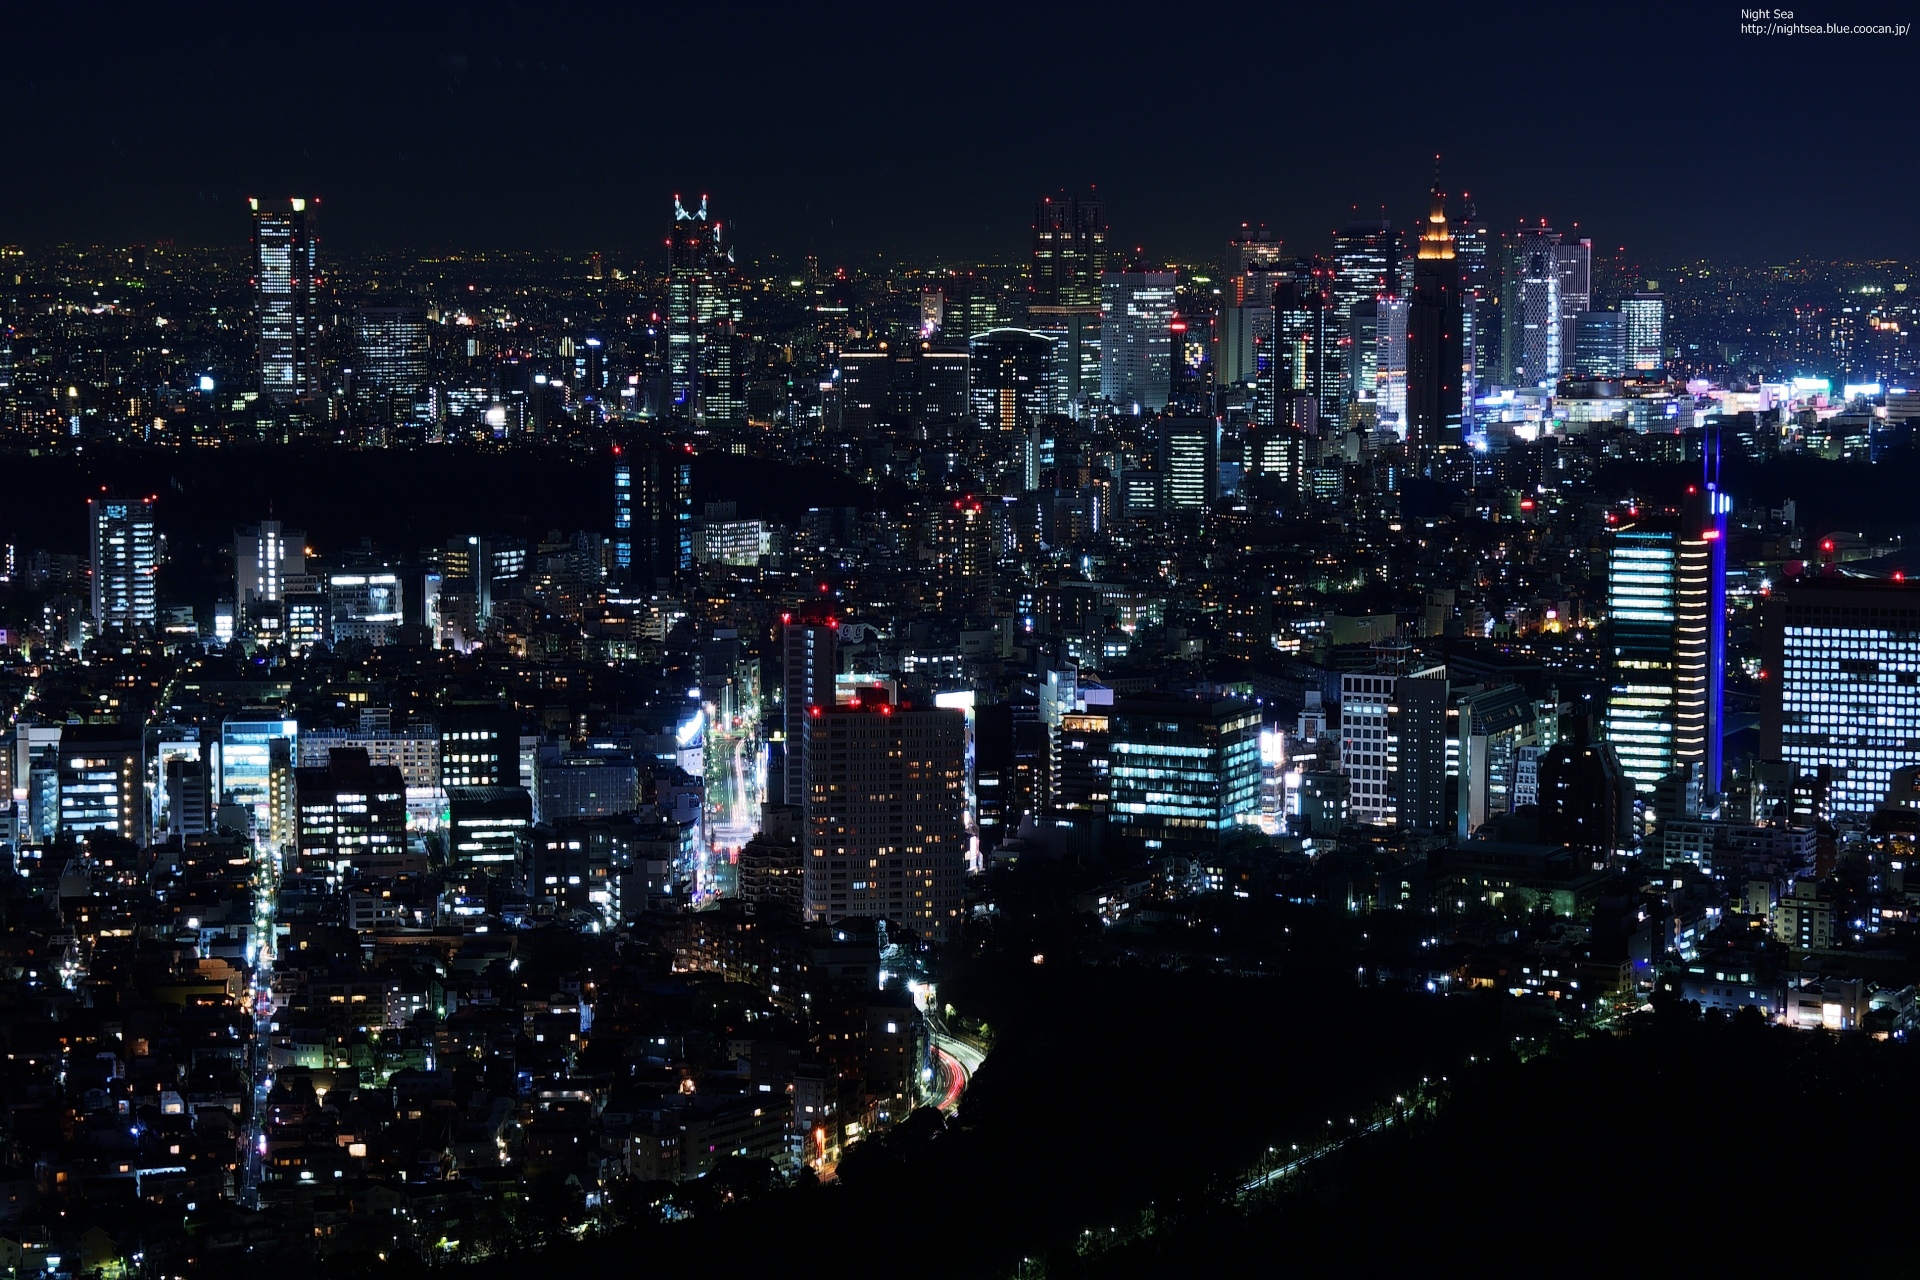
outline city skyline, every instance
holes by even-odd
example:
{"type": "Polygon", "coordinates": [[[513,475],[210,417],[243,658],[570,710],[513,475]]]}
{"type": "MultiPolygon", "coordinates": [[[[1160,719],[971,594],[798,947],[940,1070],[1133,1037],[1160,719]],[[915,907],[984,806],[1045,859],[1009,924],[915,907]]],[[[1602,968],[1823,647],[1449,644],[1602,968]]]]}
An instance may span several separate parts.
{"type": "Polygon", "coordinates": [[[1067,135],[1033,125],[1048,110],[1033,78],[1045,48],[1078,49],[1086,66],[1121,68],[1140,61],[1139,13],[1104,33],[1028,13],[1032,53],[971,58],[964,28],[940,73],[909,72],[912,29],[896,32],[870,14],[762,16],[727,53],[694,45],[691,17],[632,18],[492,5],[453,28],[428,10],[394,15],[368,39],[345,18],[181,25],[136,10],[27,15],[0,68],[22,89],[13,178],[0,196],[0,242],[230,243],[239,200],[307,191],[324,198],[338,248],[650,250],[658,241],[648,209],[673,192],[724,199],[737,240],[751,252],[857,260],[873,253],[954,259],[1017,258],[1025,243],[1032,192],[1100,186],[1119,249],[1139,244],[1163,259],[1204,259],[1229,228],[1249,220],[1306,249],[1355,214],[1414,226],[1424,214],[1420,175],[1440,152],[1449,189],[1471,191],[1488,226],[1541,217],[1654,260],[1761,261],[1807,251],[1833,259],[1915,254],[1917,234],[1865,204],[1827,199],[1830,183],[1868,173],[1893,207],[1912,194],[1916,143],[1902,131],[1869,130],[1823,95],[1721,94],[1696,70],[1700,58],[1735,60],[1759,83],[1829,59],[1862,76],[1897,65],[1899,40],[1767,41],[1740,34],[1734,12],[1637,8],[1608,16],[1507,5],[1458,27],[1422,8],[1380,25],[1320,12],[1275,19],[1274,38],[1292,46],[1356,47],[1373,65],[1363,118],[1407,123],[1355,132],[1333,124],[1360,109],[1337,68],[1310,58],[1284,64],[1279,83],[1329,119],[1271,140],[1201,83],[1235,84],[1234,70],[1205,71],[1207,34],[1231,23],[1226,10],[1187,18],[1198,48],[1166,58],[1164,86],[1102,95],[1103,109],[1067,135]],[[798,167],[782,113],[819,90],[820,67],[845,68],[862,89],[798,167]],[[279,84],[317,86],[351,49],[360,91],[344,96],[293,92],[277,112],[236,111],[264,59],[284,66],[279,84]],[[1501,69],[1547,58],[1601,69],[1595,82],[1569,80],[1543,110],[1521,103],[1501,69]],[[682,56],[648,62],[636,108],[613,50],[669,46],[682,56]],[[530,23],[551,25],[555,39],[523,43],[509,33],[530,23]],[[48,89],[68,78],[100,85],[77,101],[48,89]],[[1729,219],[1722,191],[1766,191],[1729,219]],[[570,174],[562,137],[585,146],[583,172],[570,174]],[[1764,176],[1782,163],[1809,177],[1782,185],[1764,176]],[[1199,64],[1189,105],[1180,86],[1188,58],[1199,64]],[[624,146],[636,116],[648,146],[624,146]]]}
{"type": "Polygon", "coordinates": [[[1920,357],[1920,143],[1897,115],[1913,26],[1898,16],[1581,7],[734,9],[477,2],[465,7],[22,11],[0,50],[0,787],[0,1268],[36,1280],[512,1280],[554,1265],[653,1276],[847,1277],[894,1259],[928,1280],[1101,1280],[1466,1265],[1508,1271],[1868,1274],[1914,1253],[1895,1218],[1920,1066],[1920,357]]]}

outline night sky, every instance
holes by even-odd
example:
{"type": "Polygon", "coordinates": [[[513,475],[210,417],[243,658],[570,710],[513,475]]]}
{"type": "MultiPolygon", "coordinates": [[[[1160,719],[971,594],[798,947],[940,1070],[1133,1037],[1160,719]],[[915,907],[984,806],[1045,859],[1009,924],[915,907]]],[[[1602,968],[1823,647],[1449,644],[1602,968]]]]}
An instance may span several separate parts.
{"type": "MultiPolygon", "coordinates": [[[[539,248],[656,257],[672,194],[709,192],[744,254],[1013,259],[1023,252],[1033,197],[1061,187],[1100,184],[1116,241],[1159,257],[1207,257],[1241,220],[1264,221],[1300,252],[1320,250],[1351,208],[1415,218],[1438,150],[1448,188],[1470,190],[1490,225],[1539,216],[1652,264],[1692,257],[1755,261],[1797,256],[1920,256],[1920,137],[1913,102],[1920,36],[1768,37],[1741,35],[1739,3],[1588,4],[1046,5],[465,4],[34,5],[12,0],[0,36],[0,243],[244,242],[246,195],[318,194],[326,242],[339,249],[539,248]]],[[[1795,12],[1798,21],[1915,22],[1916,0],[1847,0],[1795,12]]]]}

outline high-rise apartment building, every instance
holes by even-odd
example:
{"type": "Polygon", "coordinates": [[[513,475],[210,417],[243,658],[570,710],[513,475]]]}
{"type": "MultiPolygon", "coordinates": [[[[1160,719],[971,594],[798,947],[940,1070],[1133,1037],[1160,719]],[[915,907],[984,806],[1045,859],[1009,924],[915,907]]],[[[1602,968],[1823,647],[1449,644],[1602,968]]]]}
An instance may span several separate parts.
{"type": "Polygon", "coordinates": [[[1172,389],[1172,325],[1176,310],[1174,271],[1139,269],[1105,272],[1101,288],[1101,396],[1121,412],[1136,414],[1157,412],[1165,407],[1172,389]]]}
{"type": "Polygon", "coordinates": [[[152,630],[157,620],[156,576],[161,555],[155,523],[153,499],[89,498],[92,616],[98,633],[114,631],[131,634],[152,630]]]}
{"type": "Polygon", "coordinates": [[[1455,449],[1463,443],[1464,407],[1463,381],[1469,362],[1463,343],[1464,310],[1461,265],[1445,212],[1445,196],[1435,187],[1429,216],[1420,238],[1413,269],[1413,294],[1407,320],[1407,441],[1418,450],[1455,449]]]}
{"type": "Polygon", "coordinates": [[[838,619],[830,617],[805,619],[783,614],[781,661],[781,696],[784,751],[781,802],[794,805],[804,804],[804,738],[809,709],[816,706],[829,706],[835,702],[834,682],[837,671],[838,619]]]}
{"type": "Polygon", "coordinates": [[[253,225],[253,278],[259,388],[262,397],[278,404],[312,395],[317,385],[318,290],[320,285],[315,228],[316,201],[299,198],[265,202],[250,197],[253,225]]]}
{"type": "Polygon", "coordinates": [[[965,846],[963,823],[966,719],[961,710],[893,705],[884,688],[865,690],[849,705],[815,705],[807,709],[804,727],[805,860],[802,895],[806,920],[829,923],[848,918],[885,918],[939,941],[957,927],[965,846]]]}
{"type": "Polygon", "coordinates": [[[1340,764],[1348,780],[1349,815],[1357,823],[1427,831],[1452,826],[1454,818],[1446,803],[1448,677],[1443,665],[1402,674],[1394,670],[1343,674],[1340,710],[1340,764]]]}
{"type": "Polygon", "coordinates": [[[1787,762],[1802,777],[1820,779],[1825,793],[1824,819],[1843,814],[1872,814],[1887,798],[1894,771],[1920,766],[1920,628],[1920,583],[1846,578],[1807,578],[1776,585],[1764,607],[1760,759],[1787,762]]]}

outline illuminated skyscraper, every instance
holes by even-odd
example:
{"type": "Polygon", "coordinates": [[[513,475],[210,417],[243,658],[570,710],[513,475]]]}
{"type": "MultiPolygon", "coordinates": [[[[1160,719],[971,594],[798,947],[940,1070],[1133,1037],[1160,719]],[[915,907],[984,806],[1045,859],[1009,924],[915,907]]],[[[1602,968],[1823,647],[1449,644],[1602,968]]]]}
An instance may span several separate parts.
{"type": "Polygon", "coordinates": [[[1560,273],[1557,252],[1561,235],[1542,223],[1539,227],[1524,228],[1507,240],[1502,310],[1505,381],[1517,387],[1552,386],[1560,375],[1561,339],[1560,273]]]}
{"type": "Polygon", "coordinates": [[[1108,814],[1111,832],[1129,851],[1156,857],[1167,854],[1214,855],[1235,828],[1257,822],[1260,802],[1259,708],[1231,698],[1215,701],[1169,698],[1143,694],[1117,699],[1108,718],[1109,792],[1108,814]]]}
{"type": "Polygon", "coordinates": [[[1576,317],[1590,309],[1592,290],[1592,243],[1589,238],[1557,244],[1554,251],[1558,283],[1560,357],[1559,366],[1562,371],[1570,370],[1573,362],[1576,317]]]}
{"type": "Polygon", "coordinates": [[[1325,278],[1317,273],[1298,272],[1291,278],[1282,278],[1274,288],[1274,353],[1270,372],[1274,388],[1270,401],[1278,421],[1278,408],[1293,392],[1303,392],[1315,399],[1318,421],[1338,423],[1342,403],[1341,366],[1336,348],[1342,331],[1334,325],[1332,304],[1324,288],[1325,278]]]}
{"type": "Polygon", "coordinates": [[[315,347],[318,323],[317,293],[320,284],[314,219],[316,202],[296,197],[264,208],[261,200],[249,198],[253,219],[253,278],[259,386],[262,396],[276,403],[286,403],[312,394],[316,385],[315,347]]]}
{"type": "Polygon", "coordinates": [[[93,619],[98,633],[116,631],[129,634],[152,630],[157,618],[156,579],[159,563],[159,547],[151,499],[126,499],[104,497],[89,499],[93,619]]]}
{"type": "Polygon", "coordinates": [[[1920,618],[1920,583],[1844,578],[1807,578],[1776,586],[1764,607],[1760,757],[1790,763],[1802,777],[1825,778],[1825,818],[1843,814],[1871,814],[1886,800],[1894,771],[1920,766],[1920,618]]]}
{"type": "Polygon", "coordinates": [[[711,218],[704,195],[696,213],[687,210],[676,195],[674,202],[674,221],[668,237],[667,362],[670,410],[694,421],[735,419],[744,413],[736,362],[735,327],[740,317],[730,290],[733,260],[731,248],[723,243],[721,222],[711,218]]]}
{"type": "Polygon", "coordinates": [[[1219,492],[1219,426],[1212,417],[1166,417],[1159,421],[1158,468],[1164,477],[1163,503],[1169,511],[1205,512],[1217,499],[1219,492]]]}
{"type": "Polygon", "coordinates": [[[1407,436],[1409,443],[1422,450],[1457,448],[1462,442],[1464,396],[1462,383],[1468,363],[1462,346],[1463,308],[1461,266],[1445,214],[1445,196],[1435,187],[1428,222],[1420,238],[1413,270],[1413,296],[1407,322],[1407,436]]]}
{"type": "Polygon", "coordinates": [[[968,398],[972,420],[981,430],[1018,434],[1032,429],[1043,416],[1055,411],[1054,398],[1056,343],[1047,336],[1026,330],[1001,328],[975,335],[969,342],[968,373],[968,398]]]}
{"type": "Polygon", "coordinates": [[[1057,197],[1045,197],[1036,205],[1033,228],[1030,295],[1032,309],[1043,313],[1075,310],[1097,313],[1101,303],[1101,278],[1105,271],[1107,227],[1103,202],[1096,195],[1076,196],[1063,193],[1057,197]]]}
{"type": "Polygon", "coordinates": [[[966,841],[962,821],[966,751],[965,713],[958,709],[894,706],[885,688],[865,690],[850,705],[816,705],[808,709],[804,730],[805,786],[805,850],[802,897],[805,920],[826,923],[849,918],[884,918],[904,925],[923,937],[941,942],[958,923],[966,841]]]}
{"type": "Polygon", "coordinates": [[[1176,308],[1174,271],[1139,269],[1106,272],[1102,279],[1101,324],[1101,396],[1123,413],[1157,412],[1165,407],[1172,388],[1172,326],[1176,308]]]}
{"type": "Polygon", "coordinates": [[[1725,532],[1731,499],[1717,488],[1717,459],[1710,461],[1708,482],[1692,490],[1679,513],[1643,514],[1620,523],[1611,533],[1608,558],[1612,680],[1605,713],[1605,737],[1613,744],[1624,772],[1644,794],[1676,769],[1698,764],[1707,786],[1717,792],[1721,785],[1722,708],[1725,673],[1725,532]]]}
{"type": "Polygon", "coordinates": [[[1460,268],[1463,362],[1462,395],[1463,431],[1475,429],[1475,400],[1481,388],[1498,380],[1500,365],[1500,294],[1496,269],[1490,269],[1487,229],[1479,223],[1473,201],[1463,192],[1461,217],[1452,229],[1460,268]]]}
{"type": "Polygon", "coordinates": [[[1338,327],[1344,329],[1355,305],[1362,300],[1399,292],[1398,244],[1390,222],[1385,220],[1352,220],[1335,237],[1331,294],[1338,327]]]}
{"type": "Polygon", "coordinates": [[[1376,404],[1377,424],[1383,428],[1404,431],[1407,387],[1408,331],[1409,305],[1405,299],[1384,295],[1375,301],[1371,397],[1376,404]]]}
{"type": "Polygon", "coordinates": [[[811,707],[833,704],[837,657],[838,620],[830,617],[803,619],[784,614],[782,635],[781,698],[784,755],[779,776],[782,804],[804,805],[805,789],[804,750],[807,717],[811,707]]]}
{"type": "Polygon", "coordinates": [[[1587,311],[1574,317],[1571,361],[1564,371],[1578,378],[1612,379],[1621,377],[1625,369],[1623,316],[1616,311],[1587,311]]]}
{"type": "Polygon", "coordinates": [[[1641,292],[1621,300],[1619,309],[1622,319],[1625,372],[1636,376],[1657,378],[1664,373],[1666,360],[1664,339],[1665,299],[1660,293],[1641,292]]]}
{"type": "Polygon", "coordinates": [[[304,552],[305,534],[298,530],[283,530],[279,521],[270,520],[238,530],[235,537],[236,603],[243,611],[249,604],[279,602],[285,598],[288,577],[305,573],[304,552]]]}
{"type": "Polygon", "coordinates": [[[614,526],[612,542],[614,588],[643,595],[693,568],[692,454],[685,446],[617,446],[614,470],[614,526]]]}
{"type": "Polygon", "coordinates": [[[363,402],[385,409],[395,395],[410,396],[431,382],[429,359],[430,326],[423,308],[415,306],[362,307],[355,315],[357,358],[355,380],[363,402]]]}

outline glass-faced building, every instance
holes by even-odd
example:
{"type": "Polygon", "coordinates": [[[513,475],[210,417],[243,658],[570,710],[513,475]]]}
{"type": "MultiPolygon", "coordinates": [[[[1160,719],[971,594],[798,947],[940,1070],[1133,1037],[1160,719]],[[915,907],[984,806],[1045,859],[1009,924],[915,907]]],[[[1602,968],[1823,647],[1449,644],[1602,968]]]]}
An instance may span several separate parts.
{"type": "Polygon", "coordinates": [[[272,829],[274,743],[279,740],[288,759],[297,759],[298,721],[275,716],[229,718],[222,724],[220,766],[220,802],[240,805],[253,810],[256,832],[267,833],[272,829]]]}
{"type": "Polygon", "coordinates": [[[1149,854],[1169,853],[1204,854],[1214,852],[1234,827],[1258,822],[1261,772],[1259,752],[1260,713],[1254,706],[1235,700],[1172,699],[1148,696],[1117,699],[1109,716],[1109,824],[1117,837],[1149,854]]]}
{"type": "Polygon", "coordinates": [[[296,198],[275,202],[249,199],[254,225],[254,277],[260,395],[272,401],[287,402],[313,393],[315,381],[314,342],[319,321],[316,304],[318,291],[317,242],[314,229],[314,201],[296,198]]]}
{"type": "Polygon", "coordinates": [[[1820,816],[1871,813],[1886,799],[1894,770],[1920,766],[1920,587],[1908,583],[1851,579],[1807,579],[1777,587],[1768,602],[1763,655],[1761,758],[1787,762],[1824,797],[1820,816]]]}
{"type": "Polygon", "coordinates": [[[149,499],[101,498],[89,499],[89,513],[93,620],[99,632],[118,631],[130,633],[152,630],[157,620],[156,576],[159,565],[159,544],[155,526],[153,502],[149,499]]]}

